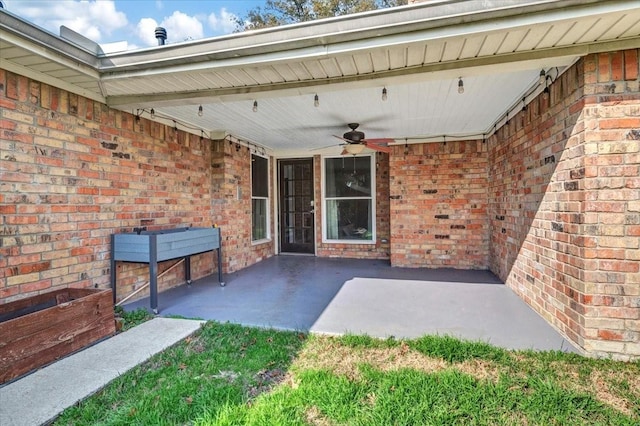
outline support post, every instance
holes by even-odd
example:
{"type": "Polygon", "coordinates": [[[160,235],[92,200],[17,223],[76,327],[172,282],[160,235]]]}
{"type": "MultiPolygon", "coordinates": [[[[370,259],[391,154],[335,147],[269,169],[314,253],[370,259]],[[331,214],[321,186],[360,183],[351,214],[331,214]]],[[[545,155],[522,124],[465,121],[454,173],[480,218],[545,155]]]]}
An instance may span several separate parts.
{"type": "Polygon", "coordinates": [[[112,295],[114,306],[116,303],[116,271],[115,248],[115,234],[111,234],[110,239],[111,239],[110,252],[110,264],[111,272],[110,276],[111,282],[112,295]]]}
{"type": "Polygon", "coordinates": [[[222,255],[221,251],[222,247],[222,242],[221,231],[219,227],[218,230],[218,246],[217,250],[218,268],[218,275],[219,285],[223,287],[227,284],[223,281],[222,270],[222,255]]]}
{"type": "Polygon", "coordinates": [[[149,249],[150,259],[149,263],[150,285],[150,302],[151,308],[154,314],[158,314],[158,307],[157,274],[158,270],[157,255],[157,235],[151,234],[149,237],[149,249]]]}
{"type": "Polygon", "coordinates": [[[191,280],[191,257],[192,256],[188,255],[184,258],[185,260],[185,279],[188,285],[190,285],[192,281],[191,280]]]}

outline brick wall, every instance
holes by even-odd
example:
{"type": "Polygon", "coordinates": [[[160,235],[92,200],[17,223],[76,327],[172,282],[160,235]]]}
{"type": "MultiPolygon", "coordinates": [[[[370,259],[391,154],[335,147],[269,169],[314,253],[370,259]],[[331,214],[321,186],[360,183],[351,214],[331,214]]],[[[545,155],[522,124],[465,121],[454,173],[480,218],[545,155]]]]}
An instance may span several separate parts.
{"type": "MultiPolygon", "coordinates": [[[[213,152],[211,162],[213,172],[212,177],[211,193],[212,213],[214,223],[221,227],[223,243],[223,271],[230,273],[244,268],[266,258],[273,256],[274,252],[273,235],[274,229],[274,218],[270,217],[271,223],[272,241],[255,244],[251,242],[252,216],[251,189],[251,149],[245,146],[223,140],[213,141],[213,152]]],[[[272,212],[275,201],[275,193],[272,182],[270,186],[270,199],[272,212]]],[[[270,176],[273,176],[274,160],[269,158],[270,176]]]]}
{"type": "Polygon", "coordinates": [[[320,156],[314,156],[314,182],[316,206],[316,256],[322,257],[360,258],[371,259],[389,259],[390,241],[389,214],[389,154],[376,153],[376,240],[376,244],[330,243],[322,243],[322,228],[323,212],[321,187],[322,183],[322,160],[320,156]]]}
{"type": "Polygon", "coordinates": [[[563,74],[551,85],[549,94],[541,94],[490,139],[489,217],[491,225],[491,269],[540,314],[574,342],[592,354],[605,354],[623,358],[640,355],[639,322],[640,317],[639,248],[637,201],[640,197],[638,129],[640,125],[640,98],[638,88],[638,50],[593,55],[582,59],[563,74]]]}
{"type": "MultiPolygon", "coordinates": [[[[145,226],[149,229],[174,228],[184,226],[211,226],[214,222],[212,215],[212,190],[211,143],[198,137],[143,118],[138,121],[133,115],[115,110],[96,102],[0,69],[0,303],[61,287],[91,287],[108,288],[110,283],[109,238],[112,233],[131,232],[134,227],[145,226]]],[[[148,281],[148,267],[143,264],[118,263],[118,296],[121,298],[148,281]]],[[[192,257],[192,275],[196,278],[213,273],[215,268],[213,252],[192,257]]],[[[158,282],[161,290],[184,282],[184,269],[180,265],[158,282]]],[[[160,272],[172,265],[175,261],[160,263],[160,272]]]]}
{"type": "Polygon", "coordinates": [[[415,267],[448,267],[468,269],[486,269],[488,264],[489,246],[489,227],[487,219],[487,176],[488,160],[486,143],[479,141],[460,141],[443,143],[413,144],[406,146],[395,146],[390,161],[390,204],[391,262],[392,266],[415,267]]]}
{"type": "Polygon", "coordinates": [[[640,356],[640,91],[638,75],[640,49],[590,55],[584,61],[584,107],[583,112],[585,132],[583,189],[585,193],[583,206],[584,216],[584,293],[580,301],[584,307],[584,348],[595,355],[626,354],[621,357],[640,356]]]}

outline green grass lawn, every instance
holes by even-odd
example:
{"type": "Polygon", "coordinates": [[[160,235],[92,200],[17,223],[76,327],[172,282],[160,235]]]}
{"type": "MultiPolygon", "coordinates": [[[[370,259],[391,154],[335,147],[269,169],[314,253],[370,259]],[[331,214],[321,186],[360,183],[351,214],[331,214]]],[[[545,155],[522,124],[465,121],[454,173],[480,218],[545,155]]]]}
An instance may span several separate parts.
{"type": "Polygon", "coordinates": [[[381,340],[359,336],[330,337],[261,329],[207,322],[199,332],[117,379],[104,389],[77,406],[67,409],[55,424],[148,425],[397,425],[501,424],[512,425],[533,424],[640,425],[640,362],[630,363],[592,359],[556,352],[523,352],[507,351],[482,343],[466,342],[448,337],[428,336],[413,340],[381,340]]]}

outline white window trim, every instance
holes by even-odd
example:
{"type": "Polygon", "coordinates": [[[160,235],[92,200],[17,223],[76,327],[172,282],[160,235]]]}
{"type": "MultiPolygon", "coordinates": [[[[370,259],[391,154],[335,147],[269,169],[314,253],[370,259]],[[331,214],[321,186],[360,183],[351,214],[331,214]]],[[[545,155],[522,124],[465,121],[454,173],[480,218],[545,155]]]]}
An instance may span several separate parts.
{"type": "MultiPolygon", "coordinates": [[[[326,204],[327,200],[326,193],[326,163],[325,159],[332,158],[340,158],[345,157],[340,155],[323,155],[321,158],[321,189],[322,223],[322,244],[341,244],[364,245],[375,245],[377,241],[376,216],[377,204],[376,202],[377,188],[376,167],[375,166],[376,156],[374,152],[369,154],[360,154],[355,157],[369,157],[371,163],[370,167],[372,184],[372,192],[371,197],[351,197],[347,199],[371,199],[372,230],[372,236],[371,240],[339,239],[327,239],[327,223],[326,204]]],[[[329,199],[337,199],[333,197],[329,199]]],[[[346,158],[351,158],[351,155],[346,158]]]]}
{"type": "Polygon", "coordinates": [[[252,205],[254,199],[266,200],[266,237],[261,239],[255,240],[253,238],[253,204],[251,211],[252,218],[251,233],[251,245],[253,246],[263,244],[271,241],[271,202],[270,204],[271,196],[271,177],[269,172],[271,165],[270,158],[256,153],[252,153],[250,158],[255,156],[267,159],[267,175],[268,183],[267,185],[268,197],[253,197],[253,161],[250,161],[251,191],[251,195],[252,205]]]}

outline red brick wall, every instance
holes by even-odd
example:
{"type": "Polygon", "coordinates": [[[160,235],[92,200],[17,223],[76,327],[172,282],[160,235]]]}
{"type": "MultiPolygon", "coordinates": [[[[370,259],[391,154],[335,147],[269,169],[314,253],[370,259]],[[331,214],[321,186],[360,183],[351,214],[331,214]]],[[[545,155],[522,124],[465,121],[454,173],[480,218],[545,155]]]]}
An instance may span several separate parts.
{"type": "Polygon", "coordinates": [[[391,262],[392,266],[415,267],[447,267],[467,269],[486,269],[488,264],[489,246],[489,227],[487,219],[487,176],[488,160],[486,143],[479,141],[460,141],[443,143],[413,144],[406,146],[396,146],[390,157],[390,204],[391,262]]]}
{"type": "Polygon", "coordinates": [[[622,358],[640,355],[640,277],[639,238],[636,225],[640,224],[637,202],[640,198],[640,158],[639,154],[640,100],[638,85],[638,61],[637,50],[588,56],[569,69],[554,82],[548,95],[541,94],[490,139],[489,218],[491,222],[491,269],[538,312],[574,342],[593,354],[607,354],[622,358]]]}
{"type": "MultiPolygon", "coordinates": [[[[220,158],[212,156],[212,143],[199,137],[143,118],[137,122],[131,114],[111,109],[102,104],[0,69],[0,303],[61,287],[93,287],[108,288],[110,283],[109,238],[112,233],[131,232],[134,227],[145,226],[149,229],[173,228],[187,226],[207,227],[217,222],[221,226],[227,247],[223,247],[227,272],[252,263],[272,253],[268,245],[250,246],[250,186],[247,150],[224,157],[223,167],[228,176],[242,182],[243,203],[228,209],[229,192],[220,200],[215,186],[220,158]]],[[[143,264],[118,263],[118,297],[122,298],[148,281],[148,267],[143,264]]],[[[213,273],[216,269],[213,252],[192,257],[192,274],[194,279],[213,273]]],[[[158,281],[161,290],[184,283],[184,269],[180,265],[158,281]]],[[[161,262],[160,273],[172,265],[175,261],[161,262]]]]}
{"type": "Polygon", "coordinates": [[[376,244],[322,243],[322,228],[323,212],[321,188],[322,182],[322,161],[320,156],[314,156],[314,177],[316,208],[316,256],[322,257],[360,258],[369,259],[389,259],[390,240],[389,217],[389,154],[376,153],[376,244]]]}
{"type": "Polygon", "coordinates": [[[638,74],[640,49],[590,55],[584,61],[585,96],[583,113],[585,128],[583,188],[585,192],[583,207],[584,215],[584,293],[579,301],[584,305],[584,346],[590,353],[603,355],[616,354],[640,357],[640,92],[638,74]]]}
{"type": "MultiPolygon", "coordinates": [[[[213,172],[211,190],[212,213],[214,222],[221,227],[223,243],[223,271],[231,273],[240,270],[274,254],[273,234],[274,230],[274,219],[272,214],[271,223],[272,241],[255,244],[251,242],[252,214],[251,191],[251,150],[246,146],[223,140],[213,142],[213,151],[211,163],[213,172]]],[[[275,194],[272,181],[270,188],[270,200],[272,209],[275,202],[275,194]]],[[[274,159],[269,158],[270,176],[273,176],[274,159]]]]}

